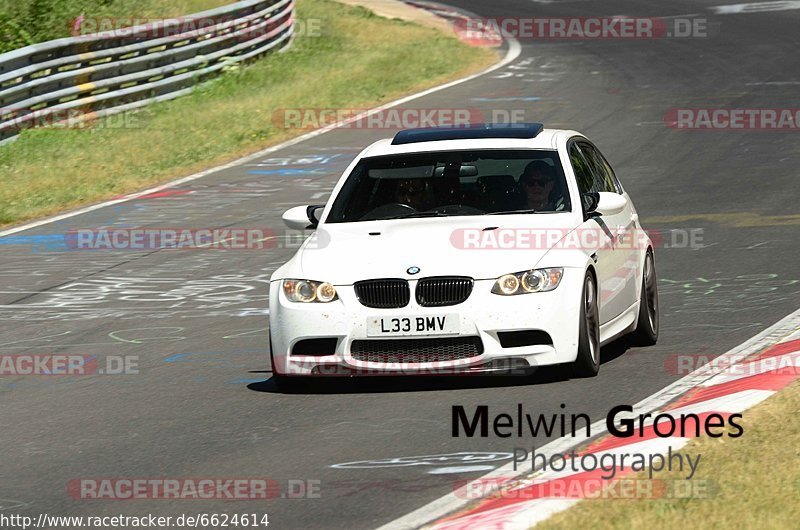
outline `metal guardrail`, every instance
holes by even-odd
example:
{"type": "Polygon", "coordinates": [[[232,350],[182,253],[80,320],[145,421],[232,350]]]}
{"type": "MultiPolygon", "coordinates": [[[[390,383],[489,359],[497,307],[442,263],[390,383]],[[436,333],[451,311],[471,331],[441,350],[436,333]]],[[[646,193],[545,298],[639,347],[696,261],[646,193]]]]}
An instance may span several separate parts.
{"type": "Polygon", "coordinates": [[[294,27],[294,0],[247,0],[185,17],[112,31],[58,39],[25,47],[0,55],[0,144],[12,138],[21,130],[42,123],[51,123],[66,112],[77,111],[90,117],[99,117],[137,108],[153,102],[176,98],[190,92],[196,84],[213,76],[229,65],[242,62],[287,44],[292,36],[294,27]]]}

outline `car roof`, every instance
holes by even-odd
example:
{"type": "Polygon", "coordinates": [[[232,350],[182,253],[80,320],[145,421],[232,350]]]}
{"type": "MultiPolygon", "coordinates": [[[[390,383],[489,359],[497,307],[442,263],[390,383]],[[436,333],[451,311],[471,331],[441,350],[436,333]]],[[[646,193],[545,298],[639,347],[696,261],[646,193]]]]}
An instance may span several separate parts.
{"type": "Polygon", "coordinates": [[[462,150],[487,149],[521,150],[528,149],[556,149],[560,138],[582,135],[576,131],[544,128],[533,138],[477,138],[445,140],[423,141],[399,144],[394,144],[391,138],[379,140],[368,147],[363,151],[361,157],[374,157],[398,154],[405,154],[462,150]]]}

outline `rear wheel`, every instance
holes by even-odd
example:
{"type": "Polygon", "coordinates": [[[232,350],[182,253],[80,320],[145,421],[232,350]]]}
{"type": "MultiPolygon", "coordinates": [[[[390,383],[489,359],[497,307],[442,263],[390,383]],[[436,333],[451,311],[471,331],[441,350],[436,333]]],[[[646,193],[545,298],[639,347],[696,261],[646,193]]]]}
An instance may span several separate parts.
{"type": "Polygon", "coordinates": [[[659,328],[659,311],[656,273],[654,263],[654,259],[652,251],[648,250],[645,258],[640,300],[640,305],[637,322],[637,326],[631,337],[633,343],[642,346],[648,346],[656,344],[658,338],[659,328]]]}
{"type": "Polygon", "coordinates": [[[591,273],[587,272],[583,285],[580,316],[578,350],[577,357],[572,366],[572,374],[577,377],[592,377],[598,374],[600,362],[599,310],[596,285],[594,277],[591,273]]]}

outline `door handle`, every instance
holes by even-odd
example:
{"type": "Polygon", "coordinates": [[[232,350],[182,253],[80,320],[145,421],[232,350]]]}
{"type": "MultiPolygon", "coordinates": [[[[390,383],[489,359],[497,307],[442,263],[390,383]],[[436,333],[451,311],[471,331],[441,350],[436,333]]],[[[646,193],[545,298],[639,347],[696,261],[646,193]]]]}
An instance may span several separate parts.
{"type": "Polygon", "coordinates": [[[624,236],[626,231],[626,227],[619,225],[621,226],[617,226],[615,236],[616,242],[620,244],[624,242],[624,236]]]}

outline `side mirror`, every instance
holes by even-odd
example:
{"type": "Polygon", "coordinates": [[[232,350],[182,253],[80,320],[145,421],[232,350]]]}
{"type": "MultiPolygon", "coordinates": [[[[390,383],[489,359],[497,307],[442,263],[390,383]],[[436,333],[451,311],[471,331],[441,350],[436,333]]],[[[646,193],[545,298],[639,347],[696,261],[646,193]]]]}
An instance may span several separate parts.
{"type": "Polygon", "coordinates": [[[288,210],[282,215],[282,219],[288,228],[299,230],[304,230],[317,228],[324,205],[308,205],[294,207],[288,210]]]}
{"type": "Polygon", "coordinates": [[[610,192],[599,192],[599,200],[596,211],[602,215],[615,215],[621,212],[627,206],[627,200],[623,195],[610,192]]]}
{"type": "Polygon", "coordinates": [[[599,193],[595,192],[589,192],[581,195],[581,199],[583,210],[587,216],[587,217],[596,212],[597,207],[599,202],[599,193]]]}
{"type": "Polygon", "coordinates": [[[606,192],[590,192],[582,195],[582,202],[584,207],[584,211],[588,214],[605,215],[614,215],[619,213],[627,206],[627,199],[622,195],[616,193],[606,192]]]}

